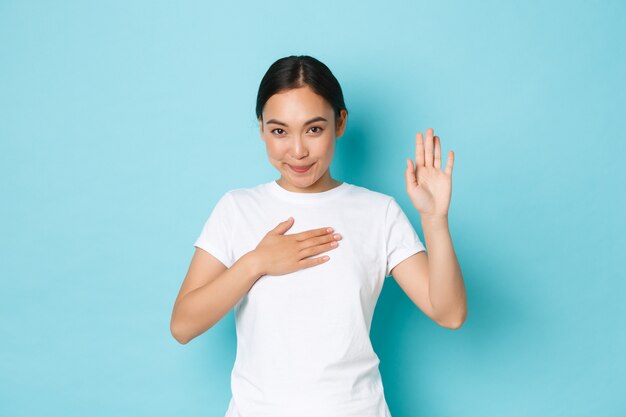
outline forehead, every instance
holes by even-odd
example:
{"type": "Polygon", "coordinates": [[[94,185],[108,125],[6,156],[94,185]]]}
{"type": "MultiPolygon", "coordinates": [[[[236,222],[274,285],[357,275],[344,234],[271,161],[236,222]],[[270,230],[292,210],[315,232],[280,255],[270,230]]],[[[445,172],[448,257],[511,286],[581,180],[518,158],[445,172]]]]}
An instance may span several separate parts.
{"type": "Polygon", "coordinates": [[[328,115],[332,113],[332,108],[325,99],[314,92],[308,87],[300,87],[275,94],[268,99],[263,110],[264,120],[275,117],[279,119],[302,120],[310,118],[311,116],[328,115]]]}

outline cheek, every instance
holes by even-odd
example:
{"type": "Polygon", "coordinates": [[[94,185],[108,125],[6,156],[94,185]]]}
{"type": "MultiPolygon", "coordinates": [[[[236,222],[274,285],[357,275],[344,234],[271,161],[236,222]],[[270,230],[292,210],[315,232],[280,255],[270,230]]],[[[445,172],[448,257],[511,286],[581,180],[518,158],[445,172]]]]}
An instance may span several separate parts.
{"type": "Polygon", "coordinates": [[[334,139],[330,139],[326,141],[321,145],[322,149],[320,149],[320,152],[326,156],[331,157],[334,152],[334,139]]]}
{"type": "Polygon", "coordinates": [[[284,150],[283,147],[275,144],[274,143],[266,142],[266,149],[269,156],[273,159],[282,159],[284,154],[284,150]]]}

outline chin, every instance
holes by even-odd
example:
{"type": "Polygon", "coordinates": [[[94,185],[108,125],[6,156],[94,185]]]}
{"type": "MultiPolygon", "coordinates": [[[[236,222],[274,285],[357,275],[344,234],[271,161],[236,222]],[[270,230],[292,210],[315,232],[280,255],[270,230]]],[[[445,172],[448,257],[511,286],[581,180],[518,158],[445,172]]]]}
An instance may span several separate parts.
{"type": "Polygon", "coordinates": [[[305,188],[317,182],[318,178],[315,178],[314,174],[312,173],[306,176],[299,176],[290,172],[289,173],[289,168],[285,171],[281,172],[283,178],[291,183],[296,186],[303,188],[305,188]]]}
{"type": "Polygon", "coordinates": [[[292,182],[298,184],[312,184],[316,181],[314,177],[309,175],[305,177],[301,176],[297,176],[291,173],[286,173],[285,172],[284,177],[289,179],[292,182]]]}

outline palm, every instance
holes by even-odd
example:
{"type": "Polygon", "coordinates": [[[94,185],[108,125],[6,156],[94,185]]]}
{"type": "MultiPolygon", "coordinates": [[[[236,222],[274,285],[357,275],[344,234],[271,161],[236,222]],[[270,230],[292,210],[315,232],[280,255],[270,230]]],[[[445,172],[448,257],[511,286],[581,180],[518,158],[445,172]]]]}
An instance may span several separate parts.
{"type": "Polygon", "coordinates": [[[452,171],[454,160],[454,153],[450,149],[445,170],[441,171],[441,146],[439,137],[433,136],[434,132],[432,128],[426,130],[426,137],[424,142],[420,131],[416,136],[416,162],[414,166],[412,161],[407,160],[407,165],[405,173],[406,181],[406,190],[413,204],[422,218],[427,217],[433,218],[440,217],[447,217],[451,199],[452,179],[452,171]]]}

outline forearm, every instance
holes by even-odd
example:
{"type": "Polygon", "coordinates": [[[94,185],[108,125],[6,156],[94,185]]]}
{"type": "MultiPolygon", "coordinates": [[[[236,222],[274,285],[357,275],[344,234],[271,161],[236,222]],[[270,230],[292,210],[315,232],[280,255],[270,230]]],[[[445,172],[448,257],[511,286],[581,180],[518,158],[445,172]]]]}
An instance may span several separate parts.
{"type": "Polygon", "coordinates": [[[174,308],[173,317],[173,332],[178,341],[185,344],[191,340],[209,329],[226,315],[234,306],[249,290],[260,276],[253,252],[249,252],[236,261],[231,267],[209,283],[190,292],[183,297],[174,308]]]}
{"type": "Polygon", "coordinates": [[[449,228],[447,217],[434,219],[422,218],[422,224],[428,253],[429,269],[429,295],[431,303],[437,317],[443,322],[455,326],[460,326],[465,320],[467,313],[466,293],[461,270],[454,250],[449,228]]]}

